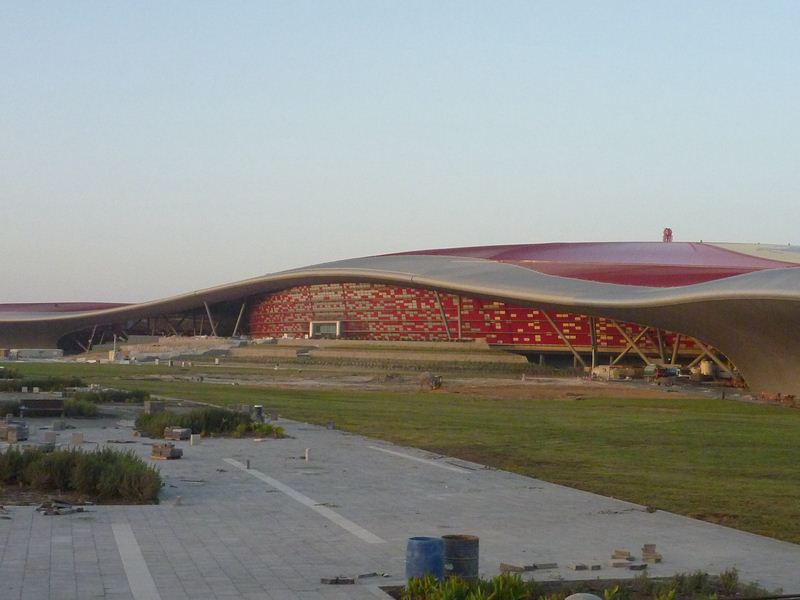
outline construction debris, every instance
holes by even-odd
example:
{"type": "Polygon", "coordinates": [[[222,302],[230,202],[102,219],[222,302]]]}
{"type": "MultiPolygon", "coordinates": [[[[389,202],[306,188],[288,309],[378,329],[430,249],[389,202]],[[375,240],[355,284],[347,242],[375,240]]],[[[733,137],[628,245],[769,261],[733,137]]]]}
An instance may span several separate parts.
{"type": "Polygon", "coordinates": [[[321,584],[332,585],[351,585],[356,583],[361,579],[380,577],[386,578],[391,576],[384,572],[371,572],[369,573],[362,574],[355,576],[347,576],[325,577],[320,579],[321,584]]]}
{"type": "Polygon", "coordinates": [[[46,516],[60,516],[85,512],[83,505],[75,505],[73,502],[61,499],[54,499],[41,503],[35,510],[46,516]]]}
{"type": "Polygon", "coordinates": [[[163,460],[180,459],[183,454],[183,450],[175,447],[174,443],[164,443],[162,444],[153,444],[152,449],[151,458],[155,460],[163,460]]]}
{"type": "Polygon", "coordinates": [[[0,423],[0,441],[6,441],[13,443],[27,440],[29,435],[29,430],[27,424],[21,420],[12,420],[11,415],[7,415],[0,423]]]}
{"type": "Polygon", "coordinates": [[[615,568],[626,568],[631,565],[631,561],[623,558],[611,559],[613,560],[608,561],[608,566],[615,568]]]}
{"type": "Polygon", "coordinates": [[[520,573],[525,572],[529,572],[537,570],[546,570],[559,568],[558,567],[557,563],[536,563],[528,565],[524,565],[520,566],[507,563],[500,563],[500,572],[515,572],[520,573]]]}
{"type": "Polygon", "coordinates": [[[323,577],[319,580],[321,584],[331,585],[354,584],[356,583],[356,578],[354,577],[337,576],[331,578],[327,577],[323,577]]]}
{"type": "Polygon", "coordinates": [[[585,563],[577,562],[570,562],[567,566],[569,569],[577,571],[583,571],[588,569],[587,565],[585,563]]]}
{"type": "Polygon", "coordinates": [[[652,563],[650,564],[660,563],[662,560],[662,555],[656,551],[656,544],[644,544],[642,548],[642,560],[646,563],[652,563]]]}
{"type": "Polygon", "coordinates": [[[164,429],[164,438],[168,440],[173,440],[177,441],[188,440],[190,439],[192,433],[191,429],[187,428],[171,427],[169,426],[164,429]]]}

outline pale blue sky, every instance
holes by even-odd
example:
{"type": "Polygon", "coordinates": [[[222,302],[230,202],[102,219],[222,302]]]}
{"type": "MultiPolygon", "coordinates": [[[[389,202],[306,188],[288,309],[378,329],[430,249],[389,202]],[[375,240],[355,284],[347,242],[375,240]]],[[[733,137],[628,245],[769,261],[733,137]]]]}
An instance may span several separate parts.
{"type": "Polygon", "coordinates": [[[658,240],[663,226],[672,226],[676,240],[800,242],[800,2],[228,2],[104,2],[0,0],[0,200],[3,256],[0,260],[0,301],[145,300],[292,267],[349,257],[428,247],[557,241],[658,240]]]}

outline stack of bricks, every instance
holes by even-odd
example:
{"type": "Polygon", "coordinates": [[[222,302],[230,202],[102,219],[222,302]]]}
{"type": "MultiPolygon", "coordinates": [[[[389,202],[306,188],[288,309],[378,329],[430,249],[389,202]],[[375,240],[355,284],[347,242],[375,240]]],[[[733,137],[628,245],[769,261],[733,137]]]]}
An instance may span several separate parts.
{"type": "Polygon", "coordinates": [[[10,413],[0,423],[0,440],[6,441],[10,443],[14,443],[27,440],[29,432],[28,427],[25,422],[12,420],[10,413]]]}
{"type": "Polygon", "coordinates": [[[656,563],[660,563],[662,560],[662,555],[656,551],[656,544],[644,544],[642,548],[642,559],[644,562],[653,564],[656,563]]]}
{"type": "Polygon", "coordinates": [[[615,549],[611,556],[611,560],[608,566],[615,567],[620,567],[625,568],[629,567],[634,560],[634,558],[628,550],[619,549],[615,549]]]}
{"type": "Polygon", "coordinates": [[[182,457],[183,453],[182,449],[176,448],[173,443],[165,443],[161,444],[153,444],[152,449],[151,458],[157,460],[164,460],[179,459],[182,457]]]}

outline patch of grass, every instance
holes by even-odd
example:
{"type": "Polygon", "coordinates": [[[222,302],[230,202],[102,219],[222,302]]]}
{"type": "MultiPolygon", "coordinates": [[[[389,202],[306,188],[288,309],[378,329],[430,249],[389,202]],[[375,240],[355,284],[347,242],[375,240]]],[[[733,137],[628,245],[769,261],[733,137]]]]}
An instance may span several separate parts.
{"type": "Polygon", "coordinates": [[[83,400],[94,403],[142,403],[150,397],[149,393],[143,390],[128,390],[106,389],[105,390],[86,392],[77,392],[73,397],[79,400],[83,400]]]}
{"type": "Polygon", "coordinates": [[[88,452],[72,449],[59,449],[47,452],[37,448],[27,448],[23,450],[11,447],[0,454],[0,485],[15,485],[48,492],[75,492],[97,501],[120,501],[128,503],[148,503],[157,502],[161,481],[158,471],[131,452],[104,449],[88,452]]]}
{"type": "Polygon", "coordinates": [[[248,424],[240,423],[231,434],[235,438],[250,437],[273,437],[277,439],[285,437],[285,432],[283,427],[277,426],[267,423],[257,423],[253,422],[248,424]]]}
{"type": "Polygon", "coordinates": [[[339,428],[492,466],[529,476],[686,515],[713,520],[723,514],[726,525],[793,542],[800,542],[800,508],[784,499],[800,496],[800,476],[791,442],[800,435],[800,412],[777,407],[711,399],[628,399],[492,400],[463,394],[298,390],[241,386],[231,387],[185,382],[135,382],[152,393],[198,400],[222,406],[242,403],[261,404],[290,418],[322,425],[333,420],[339,428]]]}
{"type": "Polygon", "coordinates": [[[492,578],[468,582],[456,577],[438,581],[432,576],[409,579],[405,587],[392,595],[400,600],[562,600],[569,595],[577,593],[590,593],[601,596],[606,600],[652,600],[715,600],[720,595],[734,596],[749,593],[764,595],[769,592],[754,584],[742,585],[734,568],[714,577],[710,577],[707,573],[679,574],[667,581],[652,581],[645,574],[632,580],[606,581],[597,580],[565,582],[554,581],[542,583],[531,580],[526,581],[517,573],[505,573],[492,578]]]}
{"type": "MultiPolygon", "coordinates": [[[[800,506],[785,499],[800,497],[800,474],[792,441],[800,437],[800,411],[758,404],[700,398],[600,399],[595,398],[539,400],[491,399],[439,391],[431,394],[377,391],[281,389],[261,386],[224,386],[182,381],[127,381],[121,377],[145,374],[151,367],[114,366],[107,371],[99,370],[95,381],[224,406],[239,404],[260,404],[289,418],[323,425],[333,420],[340,429],[440,453],[673,512],[721,522],[737,528],[793,542],[800,543],[800,506]]],[[[75,373],[83,377],[98,365],[85,365],[75,373]]],[[[72,365],[52,365],[64,376],[72,365]]],[[[41,376],[50,365],[35,365],[41,376]]]]}
{"type": "Polygon", "coordinates": [[[97,416],[98,412],[98,408],[96,404],[87,400],[81,399],[69,398],[64,401],[64,416],[68,417],[87,418],[93,418],[97,416]]]}
{"type": "Polygon", "coordinates": [[[151,437],[158,438],[163,437],[164,429],[170,427],[189,428],[193,433],[205,435],[230,435],[239,430],[240,425],[250,429],[252,422],[251,418],[248,414],[231,411],[222,408],[208,407],[181,414],[170,411],[165,411],[149,414],[143,413],[138,416],[135,423],[136,429],[151,437]]]}
{"type": "Polygon", "coordinates": [[[29,391],[36,386],[42,391],[62,391],[68,387],[82,387],[86,384],[80,379],[76,377],[47,376],[49,377],[25,377],[22,379],[0,379],[0,392],[20,392],[22,387],[27,386],[29,391]]]}
{"type": "Polygon", "coordinates": [[[16,379],[19,377],[19,373],[17,369],[13,368],[0,367],[0,379],[16,379]]]}

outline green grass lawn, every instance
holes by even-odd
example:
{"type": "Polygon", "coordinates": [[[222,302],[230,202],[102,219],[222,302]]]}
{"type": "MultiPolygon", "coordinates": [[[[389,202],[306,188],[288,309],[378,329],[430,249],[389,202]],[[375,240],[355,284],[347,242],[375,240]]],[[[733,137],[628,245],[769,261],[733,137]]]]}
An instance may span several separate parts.
{"type": "MultiPolygon", "coordinates": [[[[342,429],[470,460],[565,485],[708,520],[789,541],[800,543],[800,465],[796,443],[800,436],[800,411],[772,406],[699,398],[633,399],[495,400],[445,392],[407,393],[303,390],[177,382],[130,381],[131,367],[86,365],[20,366],[24,373],[70,375],[123,387],[218,404],[258,403],[279,411],[284,417],[322,424],[332,419],[342,429]]],[[[135,374],[146,374],[151,367],[137,367],[135,374]]]]}

